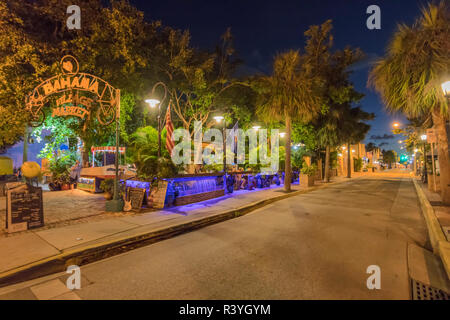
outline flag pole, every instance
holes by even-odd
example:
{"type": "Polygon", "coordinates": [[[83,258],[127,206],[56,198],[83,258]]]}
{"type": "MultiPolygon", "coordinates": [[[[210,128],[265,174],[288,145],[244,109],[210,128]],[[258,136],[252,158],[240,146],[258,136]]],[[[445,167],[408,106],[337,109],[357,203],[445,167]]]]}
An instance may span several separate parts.
{"type": "Polygon", "coordinates": [[[115,161],[115,171],[114,190],[113,200],[118,200],[119,196],[118,191],[119,178],[118,180],[119,164],[119,128],[120,106],[120,90],[116,88],[116,97],[117,101],[116,116],[115,123],[116,121],[116,140],[115,161]]]}

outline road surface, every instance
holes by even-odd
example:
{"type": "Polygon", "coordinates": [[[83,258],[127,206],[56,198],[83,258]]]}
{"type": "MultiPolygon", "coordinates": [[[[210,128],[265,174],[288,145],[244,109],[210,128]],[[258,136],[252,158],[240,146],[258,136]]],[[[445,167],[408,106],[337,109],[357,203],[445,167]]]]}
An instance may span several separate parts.
{"type": "MultiPolygon", "coordinates": [[[[410,299],[407,259],[407,244],[412,243],[428,248],[426,225],[422,217],[412,181],[408,178],[380,177],[367,177],[352,180],[274,203],[242,217],[230,220],[82,267],[82,289],[74,291],[80,299],[410,299]],[[381,290],[368,290],[366,283],[369,276],[366,272],[369,265],[378,265],[381,270],[381,290]]],[[[28,288],[10,293],[2,298],[32,297],[28,288]]]]}

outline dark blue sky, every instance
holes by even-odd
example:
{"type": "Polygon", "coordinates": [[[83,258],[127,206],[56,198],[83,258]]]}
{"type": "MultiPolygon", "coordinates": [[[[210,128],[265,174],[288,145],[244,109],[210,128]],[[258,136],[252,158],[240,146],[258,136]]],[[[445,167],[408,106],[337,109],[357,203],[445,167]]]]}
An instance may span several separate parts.
{"type": "Polygon", "coordinates": [[[348,45],[361,48],[367,55],[366,61],[358,65],[352,78],[357,89],[366,95],[361,104],[364,109],[376,113],[376,120],[371,122],[372,128],[367,137],[366,142],[373,141],[377,143],[388,142],[383,148],[394,148],[398,150],[398,137],[390,140],[370,140],[371,135],[390,134],[392,122],[396,120],[405,122],[404,116],[388,114],[376,93],[366,87],[367,77],[370,61],[383,54],[387,43],[398,23],[411,24],[420,13],[420,9],[427,1],[411,0],[309,0],[284,1],[224,0],[219,1],[181,0],[151,1],[141,0],[130,0],[134,5],[144,12],[147,20],[161,20],[163,24],[182,29],[189,29],[195,46],[212,49],[228,26],[232,28],[237,52],[249,68],[270,72],[273,56],[278,52],[292,48],[302,48],[304,44],[303,32],[312,24],[320,24],[329,19],[333,19],[335,43],[336,48],[342,48],[348,45]],[[381,30],[369,30],[366,26],[366,21],[369,16],[366,12],[367,7],[374,4],[381,8],[381,30]]]}

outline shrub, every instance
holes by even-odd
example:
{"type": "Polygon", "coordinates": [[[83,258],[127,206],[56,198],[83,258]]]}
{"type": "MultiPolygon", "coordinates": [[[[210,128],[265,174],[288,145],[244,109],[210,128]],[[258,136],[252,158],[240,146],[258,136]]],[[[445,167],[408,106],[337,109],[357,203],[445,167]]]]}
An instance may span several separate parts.
{"type": "Polygon", "coordinates": [[[100,187],[104,192],[108,192],[112,194],[114,189],[114,180],[113,178],[109,178],[101,181],[100,186],[100,187]]]}
{"type": "Polygon", "coordinates": [[[309,166],[305,163],[307,162],[303,162],[301,172],[301,174],[304,174],[310,176],[314,176],[317,170],[317,165],[315,164],[313,164],[309,166]]]}
{"type": "Polygon", "coordinates": [[[363,164],[363,160],[360,158],[356,158],[358,159],[354,159],[354,168],[355,172],[360,172],[362,168],[363,164]]]}

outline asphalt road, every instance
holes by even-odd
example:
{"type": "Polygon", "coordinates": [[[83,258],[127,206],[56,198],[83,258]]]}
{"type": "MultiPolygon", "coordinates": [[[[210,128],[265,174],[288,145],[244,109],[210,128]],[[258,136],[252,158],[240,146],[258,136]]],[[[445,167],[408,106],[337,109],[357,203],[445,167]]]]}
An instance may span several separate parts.
{"type": "Polygon", "coordinates": [[[75,293],[82,299],[410,299],[410,294],[407,261],[407,243],[414,243],[423,247],[428,247],[427,233],[413,185],[410,179],[373,177],[356,179],[277,202],[255,211],[245,216],[230,220],[82,267],[82,288],[75,293]],[[381,270],[381,290],[369,290],[365,284],[369,275],[365,272],[369,265],[378,265],[381,270]]]}

